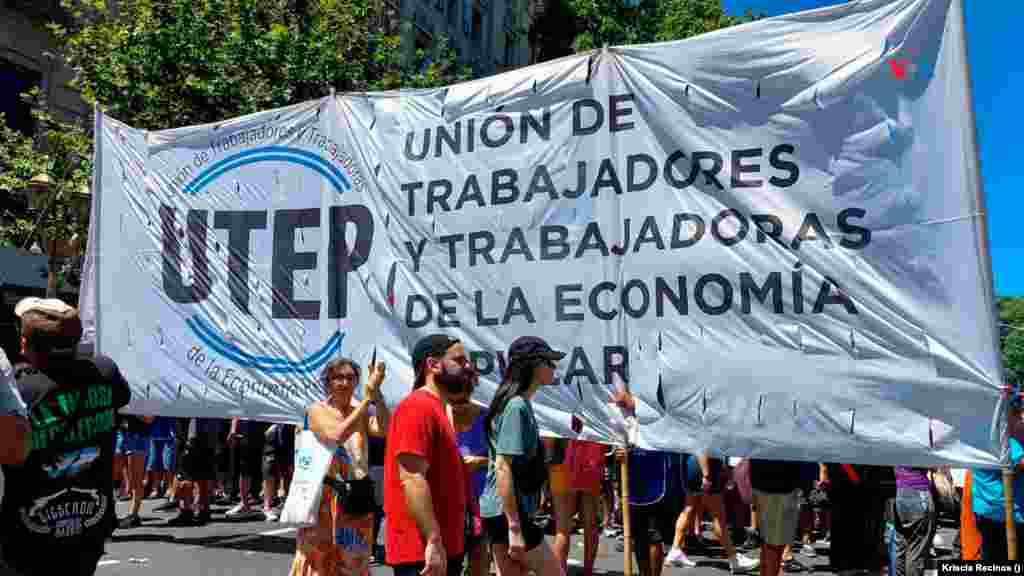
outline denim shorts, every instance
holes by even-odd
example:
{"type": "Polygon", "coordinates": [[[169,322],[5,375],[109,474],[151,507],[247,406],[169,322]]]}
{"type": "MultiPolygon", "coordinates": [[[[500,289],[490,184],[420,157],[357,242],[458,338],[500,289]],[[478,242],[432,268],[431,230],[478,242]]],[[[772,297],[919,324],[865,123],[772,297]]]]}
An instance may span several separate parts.
{"type": "Polygon", "coordinates": [[[148,447],[148,441],[144,436],[124,431],[118,431],[116,437],[116,442],[115,453],[118,455],[145,454],[148,447]]]}
{"type": "Polygon", "coordinates": [[[174,472],[176,469],[175,454],[175,443],[174,439],[162,440],[151,439],[147,456],[146,467],[147,471],[154,472],[174,472]]]}

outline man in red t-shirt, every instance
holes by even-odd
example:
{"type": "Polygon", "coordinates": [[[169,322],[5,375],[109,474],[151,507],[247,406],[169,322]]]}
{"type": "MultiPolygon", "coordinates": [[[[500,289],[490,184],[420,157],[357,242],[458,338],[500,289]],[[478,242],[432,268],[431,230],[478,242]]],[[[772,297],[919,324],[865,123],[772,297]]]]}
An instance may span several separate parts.
{"type": "Polygon", "coordinates": [[[388,431],[384,475],[386,528],[385,541],[387,563],[392,566],[395,576],[457,576],[461,574],[465,540],[466,493],[462,459],[453,429],[446,412],[447,399],[470,388],[477,377],[475,368],[460,341],[445,335],[433,335],[421,339],[411,352],[416,378],[413,392],[397,405],[392,415],[388,431]]]}

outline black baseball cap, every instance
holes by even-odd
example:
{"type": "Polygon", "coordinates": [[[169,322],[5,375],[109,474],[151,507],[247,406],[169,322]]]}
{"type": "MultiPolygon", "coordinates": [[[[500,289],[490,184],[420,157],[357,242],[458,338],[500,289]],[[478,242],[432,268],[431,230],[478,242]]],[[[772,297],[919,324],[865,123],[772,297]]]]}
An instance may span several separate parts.
{"type": "Polygon", "coordinates": [[[538,358],[554,361],[559,361],[565,357],[565,353],[553,350],[547,342],[541,338],[532,336],[525,336],[517,339],[510,346],[508,352],[509,363],[514,363],[526,360],[538,358]]]}
{"type": "Polygon", "coordinates": [[[461,341],[444,334],[433,334],[420,339],[415,345],[411,353],[413,366],[415,371],[418,375],[422,369],[423,364],[428,357],[439,357],[446,353],[451,347],[461,341]]]}

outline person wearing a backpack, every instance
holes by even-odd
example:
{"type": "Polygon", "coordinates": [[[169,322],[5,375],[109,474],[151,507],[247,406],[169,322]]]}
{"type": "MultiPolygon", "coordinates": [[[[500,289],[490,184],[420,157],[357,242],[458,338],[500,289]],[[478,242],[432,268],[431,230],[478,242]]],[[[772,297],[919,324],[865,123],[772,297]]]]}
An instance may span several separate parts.
{"type": "Polygon", "coordinates": [[[21,353],[28,361],[15,367],[15,378],[19,394],[27,406],[32,433],[32,449],[21,466],[6,467],[7,483],[0,514],[0,551],[12,570],[24,576],[89,576],[94,574],[115,521],[114,483],[112,475],[114,448],[115,414],[130,402],[131,390],[114,362],[106,357],[84,358],[76,355],[75,348],[83,333],[77,310],[56,299],[27,298],[17,305],[14,312],[20,320],[21,353]]]}

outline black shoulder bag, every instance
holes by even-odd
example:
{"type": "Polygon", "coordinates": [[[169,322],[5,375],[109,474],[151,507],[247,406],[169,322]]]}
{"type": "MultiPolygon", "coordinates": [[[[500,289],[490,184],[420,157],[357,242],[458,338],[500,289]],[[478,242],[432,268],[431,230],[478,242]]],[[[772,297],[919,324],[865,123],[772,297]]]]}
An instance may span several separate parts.
{"type": "Polygon", "coordinates": [[[352,516],[364,516],[374,511],[375,505],[375,485],[373,480],[368,477],[362,479],[344,480],[326,476],[322,482],[334,490],[345,513],[352,516]]]}
{"type": "Polygon", "coordinates": [[[521,487],[522,492],[530,494],[540,493],[548,479],[548,471],[545,456],[545,450],[542,443],[539,443],[535,452],[532,456],[527,456],[519,460],[519,466],[513,466],[514,477],[517,485],[521,487]]]}

